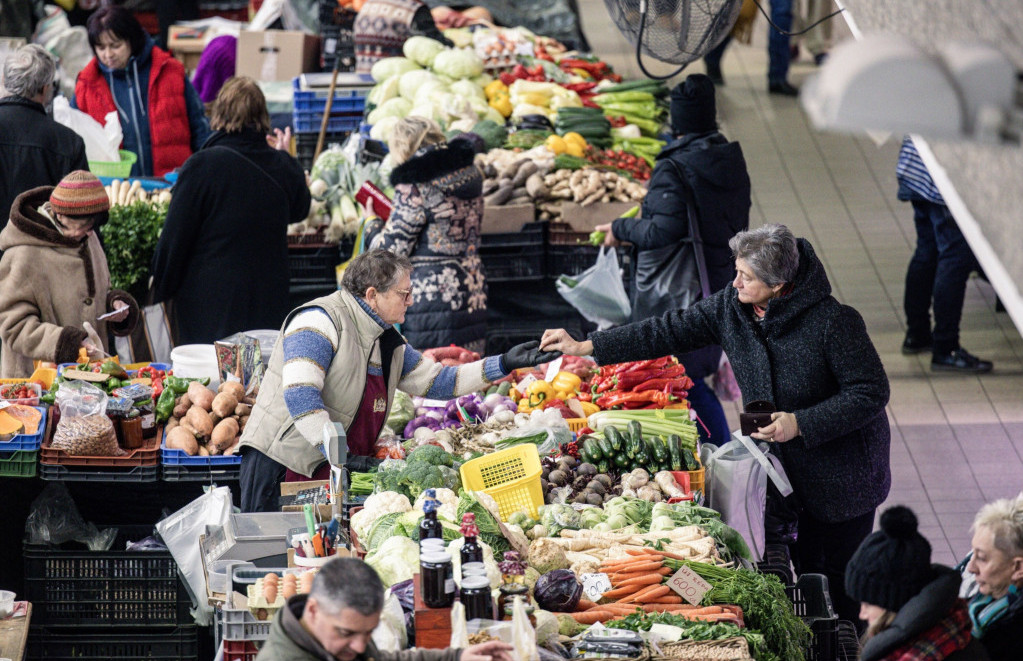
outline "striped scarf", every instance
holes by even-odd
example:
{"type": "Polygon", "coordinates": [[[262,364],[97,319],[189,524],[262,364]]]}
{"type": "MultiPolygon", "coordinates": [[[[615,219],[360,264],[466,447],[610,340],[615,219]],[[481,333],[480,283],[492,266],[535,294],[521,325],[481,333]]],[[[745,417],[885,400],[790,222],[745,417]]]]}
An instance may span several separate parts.
{"type": "Polygon", "coordinates": [[[965,649],[971,641],[970,622],[965,601],[958,600],[955,607],[937,624],[917,637],[915,641],[899,648],[884,657],[884,661],[941,661],[959,650],[965,649]]]}
{"type": "Polygon", "coordinates": [[[971,602],[969,606],[969,615],[973,626],[972,631],[973,637],[983,638],[990,624],[996,621],[1005,615],[1013,604],[1019,599],[1019,591],[1015,585],[1010,585],[1009,590],[1006,595],[998,599],[985,595],[978,595],[971,602]]]}

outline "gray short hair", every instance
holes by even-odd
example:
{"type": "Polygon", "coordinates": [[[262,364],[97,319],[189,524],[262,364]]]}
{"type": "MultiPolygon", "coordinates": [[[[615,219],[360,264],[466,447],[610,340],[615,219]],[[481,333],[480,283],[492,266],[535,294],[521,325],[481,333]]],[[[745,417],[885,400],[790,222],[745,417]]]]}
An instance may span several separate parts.
{"type": "Polygon", "coordinates": [[[37,97],[44,89],[48,85],[52,84],[55,76],[55,59],[46,49],[37,44],[28,44],[17,49],[4,60],[3,69],[3,85],[9,94],[31,99],[37,97]]]}
{"type": "Polygon", "coordinates": [[[799,256],[796,238],[786,226],[779,224],[770,224],[758,228],[738,233],[730,239],[729,246],[735,259],[745,259],[756,277],[770,287],[792,282],[797,274],[799,265],[799,256]]]}
{"type": "Polygon", "coordinates": [[[984,505],[979,511],[974,520],[972,527],[974,531],[980,528],[984,528],[992,532],[995,547],[1012,558],[1023,556],[1023,492],[1013,499],[1000,499],[984,505]]]}
{"type": "Polygon", "coordinates": [[[352,609],[365,616],[371,616],[382,611],[384,599],[384,587],[375,570],[363,561],[355,558],[337,558],[326,563],[315,576],[309,596],[316,599],[318,605],[332,615],[339,614],[344,608],[352,609]]]}
{"type": "Polygon", "coordinates": [[[354,296],[362,298],[366,295],[366,291],[371,287],[382,293],[389,291],[395,286],[404,275],[411,273],[413,267],[410,260],[404,256],[395,254],[385,250],[371,250],[360,255],[356,258],[345,268],[342,280],[342,286],[354,296]]]}

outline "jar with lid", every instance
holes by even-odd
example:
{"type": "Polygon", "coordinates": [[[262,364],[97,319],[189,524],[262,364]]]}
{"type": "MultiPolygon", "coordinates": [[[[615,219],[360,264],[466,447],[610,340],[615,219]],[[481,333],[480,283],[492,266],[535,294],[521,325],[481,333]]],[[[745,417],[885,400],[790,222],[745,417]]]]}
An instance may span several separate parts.
{"type": "Polygon", "coordinates": [[[141,417],[141,423],[142,435],[144,439],[148,439],[154,437],[156,433],[155,412],[152,400],[138,404],[137,407],[141,417]]]}
{"type": "Polygon", "coordinates": [[[431,551],[421,555],[420,563],[421,573],[421,588],[423,601],[429,608],[443,608],[450,607],[454,601],[455,591],[455,585],[453,577],[453,568],[451,554],[444,552],[435,552],[431,551]]]}
{"type": "MultiPolygon", "coordinates": [[[[505,601],[501,614],[501,619],[507,621],[511,621],[513,617],[514,598],[505,601]]],[[[534,608],[535,607],[526,602],[525,606],[525,610],[530,623],[535,629],[536,623],[534,608]]],[[[523,595],[523,599],[525,600],[527,596],[523,595]]]]}
{"type": "Polygon", "coordinates": [[[460,595],[460,600],[465,608],[467,620],[478,619],[493,619],[494,606],[489,579],[484,576],[469,576],[462,580],[460,595]]]}

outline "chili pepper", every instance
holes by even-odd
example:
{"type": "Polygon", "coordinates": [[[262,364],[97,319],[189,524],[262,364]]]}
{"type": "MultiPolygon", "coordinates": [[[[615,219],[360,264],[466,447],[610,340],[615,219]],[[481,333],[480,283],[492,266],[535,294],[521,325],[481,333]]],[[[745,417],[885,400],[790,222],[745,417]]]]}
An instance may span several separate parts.
{"type": "Polygon", "coordinates": [[[188,388],[188,382],[183,378],[171,375],[164,380],[164,387],[178,394],[184,394],[188,388]]]}
{"type": "Polygon", "coordinates": [[[581,391],[576,397],[582,402],[592,402],[592,394],[587,391],[581,391]]]}
{"type": "Polygon", "coordinates": [[[681,388],[688,391],[692,386],[692,380],[687,376],[683,375],[679,376],[659,377],[646,380],[632,387],[633,391],[652,390],[662,390],[666,388],[672,389],[681,388]]]}
{"type": "Polygon", "coordinates": [[[580,93],[590,91],[596,87],[597,83],[593,82],[581,82],[579,83],[572,83],[562,84],[562,87],[580,93]]]}
{"type": "Polygon", "coordinates": [[[175,396],[174,391],[170,386],[162,391],[157,401],[155,408],[155,418],[157,422],[164,422],[170,419],[175,405],[175,396]]]}
{"type": "Polygon", "coordinates": [[[662,407],[673,402],[677,399],[670,394],[654,390],[645,390],[647,391],[629,392],[620,392],[613,395],[606,396],[597,401],[598,405],[606,409],[614,406],[623,405],[627,403],[640,403],[641,406],[650,403],[656,404],[662,407]]]}
{"type": "Polygon", "coordinates": [[[163,384],[163,377],[152,378],[151,386],[153,390],[153,398],[159,398],[162,393],[164,389],[163,384]]]}

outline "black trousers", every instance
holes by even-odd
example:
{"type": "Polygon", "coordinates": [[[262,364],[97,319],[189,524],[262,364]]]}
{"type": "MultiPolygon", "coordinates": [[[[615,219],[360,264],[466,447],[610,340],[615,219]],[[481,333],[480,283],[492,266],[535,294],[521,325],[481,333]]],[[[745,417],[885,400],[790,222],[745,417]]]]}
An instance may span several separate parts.
{"type": "Polygon", "coordinates": [[[799,514],[798,537],[793,549],[793,564],[797,574],[818,573],[827,576],[832,603],[840,619],[848,620],[858,625],[860,605],[846,594],[844,583],[845,567],[860,544],[872,531],[875,517],[875,510],[856,518],[837,523],[819,521],[804,510],[799,514]]]}
{"type": "Polygon", "coordinates": [[[241,509],[242,513],[257,512],[272,512],[279,511],[280,484],[285,480],[286,467],[259,451],[249,447],[241,448],[242,460],[240,470],[241,509]]]}

